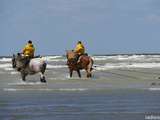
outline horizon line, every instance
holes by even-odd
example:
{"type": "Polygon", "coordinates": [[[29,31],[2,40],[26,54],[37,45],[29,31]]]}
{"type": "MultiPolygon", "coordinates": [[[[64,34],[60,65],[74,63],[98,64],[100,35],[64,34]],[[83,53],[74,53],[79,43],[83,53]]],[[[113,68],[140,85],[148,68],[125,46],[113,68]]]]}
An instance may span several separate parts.
{"type": "MultiPolygon", "coordinates": [[[[87,54],[91,56],[116,56],[116,55],[160,55],[160,52],[159,53],[152,53],[152,52],[150,53],[148,52],[148,53],[146,52],[146,53],[145,52],[142,52],[142,53],[107,53],[107,54],[87,54]]],[[[66,56],[63,54],[60,55],[60,54],[44,54],[39,56],[41,56],[43,57],[43,56],[66,56]]],[[[11,57],[11,55],[0,55],[1,59],[2,57],[11,57]]],[[[39,54],[38,55],[39,55],[39,54]]]]}

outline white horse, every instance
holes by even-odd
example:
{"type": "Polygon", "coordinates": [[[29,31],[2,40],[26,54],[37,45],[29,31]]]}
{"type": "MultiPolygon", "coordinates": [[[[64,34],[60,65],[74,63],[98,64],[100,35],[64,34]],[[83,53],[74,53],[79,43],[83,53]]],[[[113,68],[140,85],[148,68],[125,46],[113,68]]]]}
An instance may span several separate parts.
{"type": "Polygon", "coordinates": [[[34,58],[29,61],[28,62],[26,65],[26,60],[23,55],[18,53],[19,54],[15,55],[13,53],[12,62],[12,67],[14,68],[21,73],[22,80],[24,81],[26,80],[26,76],[29,75],[33,75],[37,73],[40,73],[40,81],[42,82],[46,82],[44,74],[46,69],[47,64],[46,63],[45,61],[40,58],[34,58]]]}

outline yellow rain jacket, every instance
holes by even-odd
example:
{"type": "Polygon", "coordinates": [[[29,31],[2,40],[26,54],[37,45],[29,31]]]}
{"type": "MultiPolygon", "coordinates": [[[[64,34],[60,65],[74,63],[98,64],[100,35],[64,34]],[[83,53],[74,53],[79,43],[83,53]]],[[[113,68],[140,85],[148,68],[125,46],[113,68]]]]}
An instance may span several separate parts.
{"type": "Polygon", "coordinates": [[[23,51],[23,53],[25,57],[29,57],[33,58],[34,57],[34,53],[35,49],[33,45],[34,44],[28,43],[27,44],[24,48],[23,51]]]}
{"type": "Polygon", "coordinates": [[[78,43],[74,51],[79,55],[81,55],[85,53],[85,49],[83,44],[78,43]]]}

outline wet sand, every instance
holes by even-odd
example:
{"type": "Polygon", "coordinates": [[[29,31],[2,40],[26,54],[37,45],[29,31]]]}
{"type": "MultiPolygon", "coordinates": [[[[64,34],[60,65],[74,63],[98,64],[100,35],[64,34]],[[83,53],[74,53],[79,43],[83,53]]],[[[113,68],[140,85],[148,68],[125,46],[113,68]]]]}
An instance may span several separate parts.
{"type": "Polygon", "coordinates": [[[34,89],[32,90],[41,89],[56,90],[61,89],[61,90],[65,89],[94,90],[98,90],[119,89],[146,89],[157,88],[157,90],[160,86],[160,78],[159,80],[160,74],[160,69],[119,69],[115,70],[99,71],[93,71],[93,78],[89,78],[89,79],[85,77],[85,73],[86,72],[82,71],[82,78],[78,78],[76,71],[74,74],[73,78],[69,78],[68,74],[68,70],[67,68],[62,72],[65,72],[61,75],[61,79],[60,77],[54,77],[54,73],[55,74],[53,70],[47,70],[45,75],[46,75],[47,84],[41,84],[39,81],[39,75],[29,76],[27,78],[26,82],[22,82],[19,72],[18,74],[13,74],[7,73],[4,71],[0,71],[2,72],[0,78],[1,86],[0,84],[0,89],[3,90],[11,89],[15,90],[22,89],[27,90],[34,89]]]}

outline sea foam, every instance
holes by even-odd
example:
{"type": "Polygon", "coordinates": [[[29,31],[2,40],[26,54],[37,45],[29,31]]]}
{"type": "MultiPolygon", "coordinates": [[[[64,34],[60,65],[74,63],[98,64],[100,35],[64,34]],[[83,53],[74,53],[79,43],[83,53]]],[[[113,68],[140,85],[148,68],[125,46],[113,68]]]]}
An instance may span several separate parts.
{"type": "Polygon", "coordinates": [[[51,69],[54,68],[66,68],[68,66],[64,65],[55,65],[47,64],[47,68],[51,69]]]}
{"type": "Polygon", "coordinates": [[[2,63],[4,64],[0,64],[0,68],[11,68],[12,67],[11,63],[2,63]]]}
{"type": "Polygon", "coordinates": [[[94,69],[96,70],[104,70],[113,69],[128,68],[160,68],[160,63],[107,63],[103,66],[104,65],[98,66],[94,69]]]}
{"type": "Polygon", "coordinates": [[[53,89],[45,88],[37,89],[39,88],[35,89],[33,88],[29,89],[25,88],[27,89],[15,88],[4,88],[3,91],[8,91],[12,92],[17,91],[58,91],[62,92],[60,91],[64,92],[62,91],[66,92],[70,92],[81,91],[85,91],[89,89],[83,88],[65,88],[53,89]]]}
{"type": "Polygon", "coordinates": [[[11,62],[12,59],[10,58],[2,58],[1,57],[0,62],[11,62]]]}

